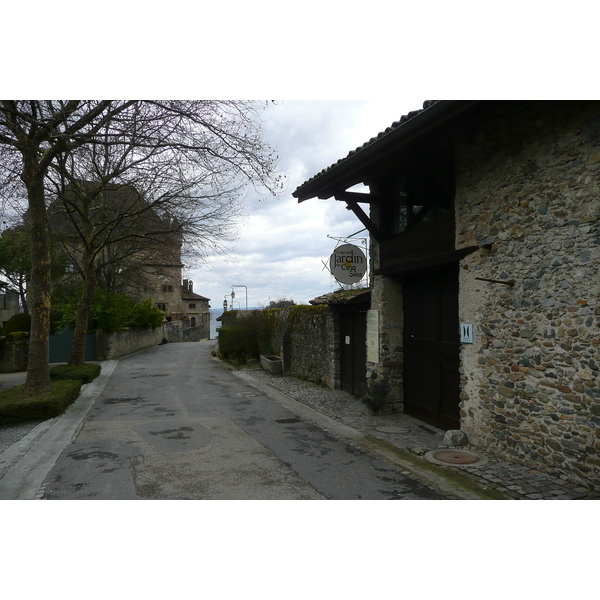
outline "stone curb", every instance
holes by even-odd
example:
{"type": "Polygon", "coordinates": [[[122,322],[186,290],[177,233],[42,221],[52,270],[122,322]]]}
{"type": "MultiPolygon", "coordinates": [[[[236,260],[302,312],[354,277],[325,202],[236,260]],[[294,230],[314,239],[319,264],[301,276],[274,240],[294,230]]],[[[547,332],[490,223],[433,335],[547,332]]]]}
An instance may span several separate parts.
{"type": "Polygon", "coordinates": [[[89,410],[108,382],[119,360],[111,360],[102,364],[102,370],[99,376],[92,382],[83,386],[79,398],[61,415],[42,423],[36,427],[26,436],[5,451],[0,456],[0,499],[39,499],[43,497],[41,487],[45,478],[65,448],[77,435],[89,410]]]}

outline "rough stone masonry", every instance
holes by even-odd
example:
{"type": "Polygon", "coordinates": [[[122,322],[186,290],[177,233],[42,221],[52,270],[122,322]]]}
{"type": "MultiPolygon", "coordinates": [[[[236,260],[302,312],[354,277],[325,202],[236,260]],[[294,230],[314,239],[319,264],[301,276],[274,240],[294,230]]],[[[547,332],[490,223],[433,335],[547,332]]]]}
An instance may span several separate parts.
{"type": "Polygon", "coordinates": [[[462,135],[456,147],[457,181],[457,248],[478,245],[481,249],[462,260],[460,279],[460,321],[474,323],[474,344],[461,347],[461,427],[473,443],[488,448],[502,456],[545,470],[554,468],[591,486],[600,486],[600,276],[600,103],[536,102],[531,103],[504,103],[495,116],[462,135]],[[477,278],[514,281],[514,285],[485,282],[477,278]]]}

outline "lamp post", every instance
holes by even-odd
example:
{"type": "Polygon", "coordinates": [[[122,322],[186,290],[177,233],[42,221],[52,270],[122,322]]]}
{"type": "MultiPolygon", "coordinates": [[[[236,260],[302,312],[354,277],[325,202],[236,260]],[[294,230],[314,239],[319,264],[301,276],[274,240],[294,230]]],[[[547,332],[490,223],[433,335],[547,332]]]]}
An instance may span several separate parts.
{"type": "Polygon", "coordinates": [[[243,287],[245,288],[246,300],[246,310],[248,310],[248,290],[247,286],[243,285],[232,285],[232,299],[235,297],[235,293],[233,289],[233,288],[238,287],[243,287]]]}

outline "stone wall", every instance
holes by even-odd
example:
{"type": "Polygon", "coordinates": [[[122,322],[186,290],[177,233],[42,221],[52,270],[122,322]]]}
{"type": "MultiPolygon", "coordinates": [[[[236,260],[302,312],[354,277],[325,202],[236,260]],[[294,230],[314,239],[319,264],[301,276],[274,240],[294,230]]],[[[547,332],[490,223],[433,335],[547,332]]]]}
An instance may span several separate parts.
{"type": "MultiPolygon", "coordinates": [[[[402,286],[400,281],[384,276],[374,276],[371,300],[372,308],[379,311],[379,364],[367,362],[368,388],[372,388],[374,384],[384,384],[387,391],[382,412],[401,412],[403,408],[403,380],[404,354],[403,341],[404,325],[402,286]]],[[[376,245],[373,250],[377,252],[376,245]]]]}
{"type": "Polygon", "coordinates": [[[28,356],[28,334],[18,334],[18,336],[23,336],[23,340],[11,335],[4,337],[0,337],[0,373],[9,373],[27,370],[28,356]]]}
{"type": "Polygon", "coordinates": [[[177,322],[165,323],[164,326],[164,337],[169,342],[195,342],[210,338],[210,333],[209,326],[205,325],[194,327],[184,327],[182,321],[175,321],[177,322]]]}
{"type": "Polygon", "coordinates": [[[286,308],[242,311],[227,311],[221,318],[223,328],[235,327],[237,320],[257,316],[256,323],[261,330],[260,336],[262,347],[261,352],[268,355],[275,354],[282,359],[284,371],[293,376],[324,384],[333,389],[340,388],[339,341],[339,332],[340,322],[339,315],[325,305],[313,306],[297,305],[286,308]]]}
{"type": "Polygon", "coordinates": [[[128,329],[110,333],[99,330],[96,334],[96,360],[108,360],[116,358],[150,347],[160,345],[163,340],[163,327],[156,328],[128,329]]]}
{"type": "Polygon", "coordinates": [[[461,428],[473,443],[542,470],[557,469],[581,481],[598,485],[600,468],[600,395],[599,378],[600,350],[600,108],[598,103],[574,105],[567,103],[504,104],[501,112],[461,137],[456,148],[457,180],[457,248],[478,244],[481,249],[462,260],[460,279],[460,321],[474,324],[474,344],[462,346],[461,428]],[[485,282],[477,278],[514,281],[514,286],[485,282]]]}
{"type": "MultiPolygon", "coordinates": [[[[100,361],[114,359],[143,349],[162,344],[164,339],[163,327],[157,328],[127,329],[115,332],[107,332],[100,330],[96,332],[96,360],[100,361]]],[[[0,338],[0,373],[16,372],[26,370],[28,361],[28,339],[14,341],[9,335],[7,338],[0,338]]],[[[183,341],[196,341],[194,340],[179,340],[183,341]]]]}
{"type": "Polygon", "coordinates": [[[284,369],[294,376],[317,382],[322,382],[332,389],[340,386],[339,362],[336,358],[338,350],[337,341],[339,337],[339,318],[325,306],[306,306],[302,305],[279,309],[273,309],[266,311],[269,315],[271,338],[270,344],[283,361],[284,369]]]}

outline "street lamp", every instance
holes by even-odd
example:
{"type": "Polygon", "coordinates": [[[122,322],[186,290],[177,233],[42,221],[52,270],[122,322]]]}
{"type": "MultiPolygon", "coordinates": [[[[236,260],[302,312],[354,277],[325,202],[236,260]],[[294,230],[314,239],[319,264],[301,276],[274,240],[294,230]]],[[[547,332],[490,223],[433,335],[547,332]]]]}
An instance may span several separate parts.
{"type": "Polygon", "coordinates": [[[232,285],[232,300],[235,296],[235,293],[233,289],[233,288],[238,287],[243,287],[245,288],[246,298],[246,310],[248,310],[248,290],[247,286],[243,285],[232,285]]]}

